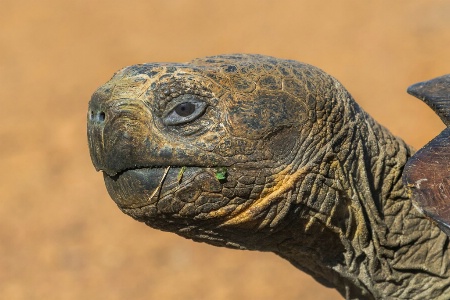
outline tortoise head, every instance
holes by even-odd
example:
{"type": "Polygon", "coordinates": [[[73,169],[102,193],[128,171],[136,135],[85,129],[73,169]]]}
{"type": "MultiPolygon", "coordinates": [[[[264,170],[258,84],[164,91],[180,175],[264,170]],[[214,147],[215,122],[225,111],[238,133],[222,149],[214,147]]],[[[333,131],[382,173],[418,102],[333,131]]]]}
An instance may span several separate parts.
{"type": "MultiPolygon", "coordinates": [[[[334,129],[337,133],[344,122],[342,114],[329,112],[340,108],[333,106],[336,89],[347,95],[338,82],[317,68],[301,63],[253,55],[234,55],[198,59],[186,64],[163,63],[134,65],[119,71],[93,94],[88,110],[88,136],[91,158],[96,169],[102,171],[108,192],[123,212],[153,227],[174,232],[193,239],[206,240],[210,243],[224,245],[223,232],[231,225],[248,233],[255,228],[272,227],[285,217],[291,204],[298,195],[297,188],[322,154],[321,150],[333,137],[335,133],[320,129],[330,122],[335,122],[334,129]]],[[[233,244],[228,236],[226,246],[242,247],[241,243],[233,244]]]]}

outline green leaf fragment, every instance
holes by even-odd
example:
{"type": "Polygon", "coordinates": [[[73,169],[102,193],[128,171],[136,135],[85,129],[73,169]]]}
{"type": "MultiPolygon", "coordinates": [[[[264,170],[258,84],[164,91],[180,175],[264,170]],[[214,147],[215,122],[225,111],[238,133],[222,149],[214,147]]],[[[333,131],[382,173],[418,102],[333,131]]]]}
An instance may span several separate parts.
{"type": "Polygon", "coordinates": [[[181,183],[183,176],[184,173],[187,168],[186,166],[183,166],[180,170],[177,176],[178,183],[181,183]]]}
{"type": "Polygon", "coordinates": [[[215,175],[216,179],[220,181],[221,180],[225,180],[227,176],[227,169],[224,167],[219,167],[221,168],[216,168],[215,173],[215,175]]]}

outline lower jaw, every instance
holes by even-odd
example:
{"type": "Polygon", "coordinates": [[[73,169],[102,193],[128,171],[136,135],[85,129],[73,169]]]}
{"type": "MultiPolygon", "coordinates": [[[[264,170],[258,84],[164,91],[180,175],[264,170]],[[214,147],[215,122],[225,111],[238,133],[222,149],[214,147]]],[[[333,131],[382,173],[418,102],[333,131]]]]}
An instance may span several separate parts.
{"type": "Polygon", "coordinates": [[[197,167],[189,167],[184,170],[180,167],[153,167],[151,168],[143,168],[127,170],[115,176],[110,176],[104,173],[104,180],[108,193],[118,206],[122,208],[137,208],[153,204],[157,201],[160,196],[177,187],[180,183],[181,177],[190,178],[202,169],[197,167]]]}

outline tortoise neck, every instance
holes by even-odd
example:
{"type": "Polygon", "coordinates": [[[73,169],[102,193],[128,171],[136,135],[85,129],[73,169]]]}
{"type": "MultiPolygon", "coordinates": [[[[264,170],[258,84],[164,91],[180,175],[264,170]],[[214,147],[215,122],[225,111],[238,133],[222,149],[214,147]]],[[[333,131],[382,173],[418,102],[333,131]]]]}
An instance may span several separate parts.
{"type": "Polygon", "coordinates": [[[402,182],[402,170],[409,157],[413,154],[411,148],[380,125],[364,112],[360,111],[354,125],[350,123],[344,129],[349,140],[339,138],[339,144],[328,143],[328,150],[316,163],[316,172],[311,173],[309,182],[314,183],[321,188],[305,198],[302,191],[304,183],[299,185],[297,214],[291,218],[297,224],[284,227],[288,231],[284,236],[294,237],[278,244],[275,252],[314,277],[322,284],[334,287],[345,297],[370,299],[401,298],[413,299],[427,298],[426,293],[438,295],[449,286],[450,264],[448,258],[448,237],[436,226],[415,209],[402,182]],[[410,283],[422,281],[431,283],[437,286],[443,283],[443,277],[446,281],[434,291],[425,285],[413,291],[409,290],[410,283]],[[352,145],[351,149],[345,145],[352,145]]]}
{"type": "Polygon", "coordinates": [[[299,196],[297,202],[300,208],[299,224],[288,228],[302,228],[301,232],[289,232],[286,236],[298,237],[282,244],[277,253],[310,274],[323,284],[336,287],[343,296],[348,297],[378,298],[382,291],[376,291],[374,279],[379,268],[374,266],[378,265],[383,268],[385,254],[382,245],[390,244],[387,240],[388,225],[385,217],[386,207],[391,207],[394,202],[409,199],[401,179],[401,171],[412,151],[403,141],[395,137],[386,129],[377,123],[350,100],[346,109],[348,117],[338,134],[334,134],[322,147],[325,151],[311,163],[317,167],[299,186],[299,196]],[[302,192],[305,181],[313,182],[321,188],[307,197],[302,192]]]}

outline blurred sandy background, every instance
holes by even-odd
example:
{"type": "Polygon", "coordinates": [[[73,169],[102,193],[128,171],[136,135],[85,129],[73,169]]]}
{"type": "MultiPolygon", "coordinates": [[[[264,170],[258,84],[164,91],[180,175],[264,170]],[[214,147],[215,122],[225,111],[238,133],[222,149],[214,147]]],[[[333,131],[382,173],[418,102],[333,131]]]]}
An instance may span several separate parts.
{"type": "Polygon", "coordinates": [[[0,299],[341,299],[335,291],[321,286],[283,260],[271,254],[228,250],[191,242],[174,235],[153,230],[122,214],[107,194],[100,174],[95,172],[90,162],[86,139],[86,110],[90,95],[118,69],[129,64],[154,61],[186,61],[196,57],[233,52],[258,53],[304,61],[318,66],[335,76],[347,87],[363,108],[398,135],[418,149],[445,127],[425,105],[405,93],[407,85],[450,72],[450,2],[444,0],[398,1],[306,1],[232,0],[226,1],[194,0],[62,1],[0,0],[0,299]]]}

